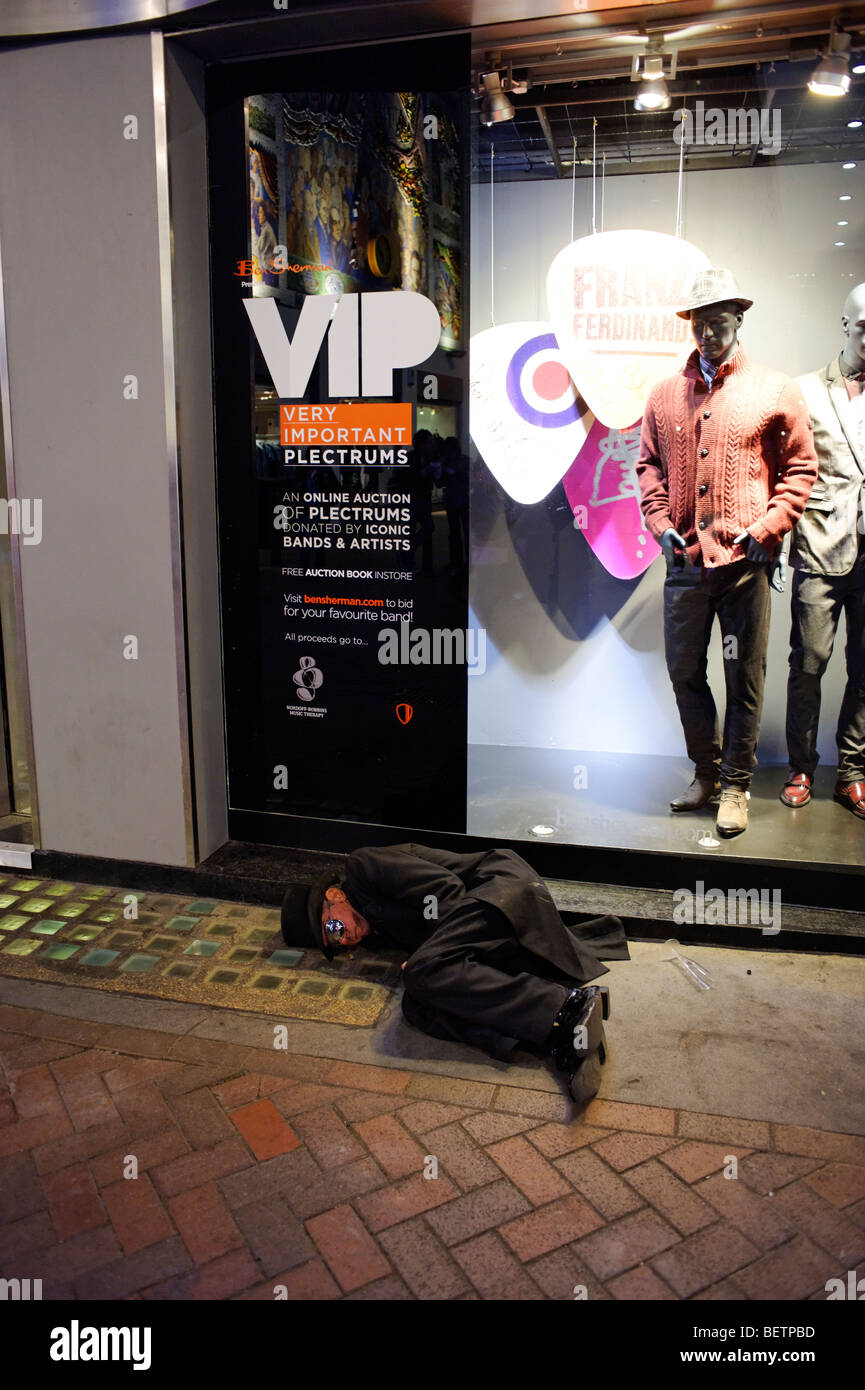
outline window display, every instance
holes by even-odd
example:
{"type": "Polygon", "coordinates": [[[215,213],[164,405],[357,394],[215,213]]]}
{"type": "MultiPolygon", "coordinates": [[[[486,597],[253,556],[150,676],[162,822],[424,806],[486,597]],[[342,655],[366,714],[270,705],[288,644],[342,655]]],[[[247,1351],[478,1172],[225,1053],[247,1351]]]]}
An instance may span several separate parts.
{"type": "MultiPolygon", "coordinates": [[[[785,707],[791,619],[778,557],[803,553],[825,502],[809,421],[818,430],[819,409],[805,406],[807,374],[833,354],[826,304],[842,305],[862,277],[851,248],[863,231],[861,164],[845,155],[848,120],[821,125],[809,110],[791,136],[797,79],[807,86],[806,64],[789,65],[773,111],[749,125],[746,112],[712,110],[712,141],[703,141],[687,87],[645,124],[616,115],[617,93],[602,79],[533,89],[530,57],[527,95],[511,87],[510,113],[477,134],[473,196],[471,385],[473,446],[471,614],[486,640],[486,677],[469,685],[469,831],[479,835],[700,856],[708,853],[861,866],[863,791],[856,598],[825,600],[836,625],[845,604],[852,645],[827,668],[834,622],[822,620],[822,657],[794,636],[791,679],[811,687],[810,713],[797,745],[785,707]],[[727,343],[739,364],[766,364],[763,396],[721,371],[710,387],[698,361],[711,358],[712,322],[696,323],[697,310],[729,300],[738,343],[727,343]],[[713,592],[746,566],[755,594],[713,592]],[[524,156],[541,110],[547,154],[524,156]],[[789,813],[811,800],[817,749],[822,759],[810,822],[789,813]],[[688,409],[656,382],[690,381],[688,409]],[[726,269],[737,284],[708,283],[692,298],[693,281],[726,269]],[[716,477],[706,450],[721,449],[725,473],[716,477]],[[717,416],[714,400],[730,402],[736,425],[717,416]],[[837,717],[842,748],[836,775],[832,734],[837,717]],[[721,738],[710,688],[727,696],[720,708],[721,738]],[[792,781],[778,800],[788,758],[792,781]],[[752,148],[749,165],[738,158],[743,141],[752,148]],[[681,718],[669,696],[668,665],[681,718]]],[[[856,501],[843,521],[852,567],[862,539],[856,501]]],[[[851,496],[861,500],[865,473],[848,446],[851,496]]],[[[856,571],[849,567],[843,590],[858,593],[856,571]]],[[[854,81],[847,118],[863,99],[854,81]]]]}
{"type": "MultiPolygon", "coordinates": [[[[442,42],[393,45],[388,63],[334,53],[239,70],[223,113],[224,144],[244,184],[213,195],[232,229],[233,300],[221,281],[216,349],[234,394],[220,406],[220,515],[229,702],[230,790],[237,834],[281,838],[278,817],[305,817],[667,855],[737,855],[859,867],[862,855],[855,613],[859,539],[843,521],[851,562],[816,635],[806,635],[798,576],[792,616],[780,561],[789,546],[797,576],[818,532],[826,487],[809,441],[821,411],[805,381],[840,350],[825,306],[843,303],[861,280],[852,248],[863,231],[861,166],[851,145],[862,84],[854,80],[830,119],[805,91],[812,66],[798,56],[752,110],[753,61],[744,48],[722,82],[693,39],[702,90],[663,65],[646,77],[638,54],[632,91],[591,70],[590,37],[575,34],[565,79],[546,78],[524,44],[471,75],[467,44],[441,62],[442,42]],[[811,692],[787,715],[787,675],[811,692]],[[322,798],[321,777],[335,766],[352,774],[322,798]],[[715,355],[712,337],[731,328],[710,317],[731,314],[734,337],[715,355]],[[840,608],[854,637],[842,678],[840,608]],[[671,380],[688,386],[687,420],[681,413],[671,380]],[[832,745],[836,721],[844,748],[836,773],[832,745]]],[[[827,565],[810,576],[828,585],[840,577],[827,565]]]]}

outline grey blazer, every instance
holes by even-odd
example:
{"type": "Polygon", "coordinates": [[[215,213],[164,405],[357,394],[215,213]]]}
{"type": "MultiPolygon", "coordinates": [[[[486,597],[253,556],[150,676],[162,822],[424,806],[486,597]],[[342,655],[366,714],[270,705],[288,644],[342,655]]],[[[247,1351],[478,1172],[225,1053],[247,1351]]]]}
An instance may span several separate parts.
{"type": "Polygon", "coordinates": [[[857,431],[856,408],[849,399],[837,357],[823,369],[796,378],[808,406],[818,461],[818,475],[802,516],[791,535],[790,560],[793,569],[828,575],[842,575],[849,572],[857,557],[865,506],[865,442],[857,431]]]}

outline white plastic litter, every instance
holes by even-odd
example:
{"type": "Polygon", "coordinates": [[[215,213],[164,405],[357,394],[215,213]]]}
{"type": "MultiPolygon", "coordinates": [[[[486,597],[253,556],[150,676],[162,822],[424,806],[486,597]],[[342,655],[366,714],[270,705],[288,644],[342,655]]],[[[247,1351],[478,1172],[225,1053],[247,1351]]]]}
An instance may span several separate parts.
{"type": "Polygon", "coordinates": [[[699,990],[704,991],[713,987],[711,979],[711,971],[692,959],[684,956],[678,950],[680,943],[674,939],[669,939],[664,944],[664,950],[670,952],[662,958],[672,961],[693,983],[699,990]]]}

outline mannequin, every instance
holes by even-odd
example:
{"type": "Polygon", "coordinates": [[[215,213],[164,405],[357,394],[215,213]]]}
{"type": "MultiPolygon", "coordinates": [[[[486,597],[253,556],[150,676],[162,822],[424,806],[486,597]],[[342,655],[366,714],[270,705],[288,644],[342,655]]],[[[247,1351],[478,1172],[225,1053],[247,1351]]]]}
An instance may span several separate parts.
{"type": "Polygon", "coordinates": [[[754,301],[742,297],[730,270],[708,269],[698,273],[681,317],[690,319],[696,347],[680,373],[659,383],[650,391],[643,418],[638,472],[645,523],[662,547],[667,566],[664,594],[665,657],[695,775],[687,791],[670,802],[672,812],[695,811],[718,797],[717,831],[724,836],[742,833],[748,825],[747,795],[753,772],[763,699],[770,612],[770,585],[783,590],[780,543],[802,514],[818,470],[807,411],[799,388],[789,378],[749,361],[737,339],[744,315],[754,301]],[[709,641],[716,616],[723,636],[727,709],[722,743],[719,735],[716,708],[706,675],[709,641]]]}
{"type": "Polygon", "coordinates": [[[791,562],[794,569],[786,728],[790,769],[779,799],[793,809],[809,803],[818,759],[816,744],[821,698],[821,680],[831,655],[842,608],[846,615],[846,686],[837,726],[838,764],[834,800],[865,822],[865,281],[850,292],[842,309],[841,324],[846,341],[841,353],[824,368],[798,378],[810,414],[819,469],[817,484],[791,539],[791,562]]]}

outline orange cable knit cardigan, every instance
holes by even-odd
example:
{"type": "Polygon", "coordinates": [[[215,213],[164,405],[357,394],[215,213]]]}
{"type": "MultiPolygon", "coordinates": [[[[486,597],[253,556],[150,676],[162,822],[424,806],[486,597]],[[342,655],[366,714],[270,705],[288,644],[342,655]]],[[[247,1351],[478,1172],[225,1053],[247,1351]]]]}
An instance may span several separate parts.
{"type": "Polygon", "coordinates": [[[733,546],[734,538],[746,530],[772,555],[801,516],[818,471],[808,410],[796,383],[776,371],[749,361],[740,344],[731,359],[719,368],[709,391],[700,371],[698,351],[692,353],[681,372],[658,383],[649,394],[642,424],[641,447],[637,470],[645,522],[656,540],[671,526],[686,539],[688,559],[712,568],[744,559],[744,546],[733,546]]]}

